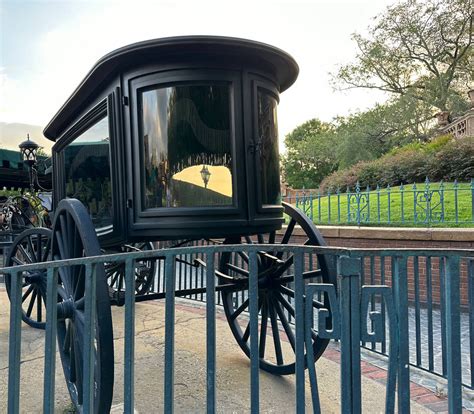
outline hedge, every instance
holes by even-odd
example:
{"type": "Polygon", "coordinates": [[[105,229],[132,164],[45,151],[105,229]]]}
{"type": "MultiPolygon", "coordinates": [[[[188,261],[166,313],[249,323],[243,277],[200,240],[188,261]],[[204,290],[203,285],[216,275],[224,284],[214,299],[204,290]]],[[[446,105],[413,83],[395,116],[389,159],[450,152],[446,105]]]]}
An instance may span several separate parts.
{"type": "Polygon", "coordinates": [[[376,160],[360,162],[347,169],[337,171],[324,179],[319,187],[323,191],[350,188],[354,188],[357,182],[363,187],[388,186],[392,186],[410,183],[423,182],[427,176],[432,181],[455,181],[467,181],[474,177],[474,137],[455,139],[449,136],[441,136],[429,143],[423,144],[409,145],[396,149],[376,160]]]}

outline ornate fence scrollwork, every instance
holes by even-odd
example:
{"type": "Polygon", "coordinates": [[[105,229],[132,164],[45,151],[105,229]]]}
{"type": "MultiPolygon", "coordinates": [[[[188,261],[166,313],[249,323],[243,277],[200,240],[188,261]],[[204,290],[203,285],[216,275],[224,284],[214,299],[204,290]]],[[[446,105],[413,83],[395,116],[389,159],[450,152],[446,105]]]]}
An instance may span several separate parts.
{"type": "Polygon", "coordinates": [[[370,221],[369,202],[369,192],[362,192],[358,181],[354,193],[348,193],[348,222],[354,222],[360,225],[360,223],[370,221]]]}
{"type": "Polygon", "coordinates": [[[418,191],[416,184],[413,185],[414,203],[414,219],[415,223],[423,223],[427,224],[444,222],[444,188],[442,182],[438,189],[431,188],[429,179],[426,177],[424,188],[418,191]]]}

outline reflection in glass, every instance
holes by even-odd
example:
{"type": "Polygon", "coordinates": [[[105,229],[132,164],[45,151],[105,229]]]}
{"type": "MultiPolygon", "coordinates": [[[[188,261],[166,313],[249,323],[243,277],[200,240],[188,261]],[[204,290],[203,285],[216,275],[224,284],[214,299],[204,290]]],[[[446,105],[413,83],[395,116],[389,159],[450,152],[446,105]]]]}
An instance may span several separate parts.
{"type": "Polygon", "coordinates": [[[66,190],[66,197],[77,198],[87,207],[96,229],[103,228],[112,225],[112,200],[110,176],[110,146],[108,124],[108,118],[105,117],[78,137],[64,149],[64,155],[66,190]]]}
{"type": "Polygon", "coordinates": [[[232,205],[232,177],[231,166],[232,162],[230,120],[230,98],[228,85],[183,85],[149,90],[141,92],[141,110],[144,171],[143,175],[144,201],[145,208],[170,207],[197,207],[223,205],[232,205]]]}
{"type": "Polygon", "coordinates": [[[259,149],[258,154],[259,158],[260,192],[261,190],[262,205],[281,205],[280,182],[279,156],[278,141],[277,114],[277,101],[272,95],[258,90],[258,121],[259,149]]]}

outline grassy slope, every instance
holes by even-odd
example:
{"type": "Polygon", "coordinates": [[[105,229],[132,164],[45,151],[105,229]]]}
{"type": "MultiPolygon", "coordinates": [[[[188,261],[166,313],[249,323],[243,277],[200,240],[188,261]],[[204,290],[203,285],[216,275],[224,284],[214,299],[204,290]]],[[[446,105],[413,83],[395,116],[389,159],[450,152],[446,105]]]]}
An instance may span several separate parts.
{"type": "MultiPolygon", "coordinates": [[[[441,210],[441,198],[440,193],[433,193],[431,201],[433,218],[431,223],[424,222],[426,215],[424,211],[425,204],[423,193],[425,187],[424,183],[416,186],[418,204],[416,210],[418,223],[414,224],[414,192],[413,185],[406,185],[402,194],[399,187],[392,187],[389,192],[385,189],[370,192],[362,191],[360,195],[361,217],[361,225],[383,225],[412,226],[426,227],[428,225],[435,227],[474,227],[472,192],[470,183],[458,183],[457,202],[458,208],[456,221],[455,192],[453,183],[444,183],[443,197],[444,201],[444,223],[438,223],[441,210]],[[369,201],[369,207],[362,208],[366,203],[367,197],[369,201]],[[370,213],[369,219],[365,221],[366,212],[370,213]],[[390,201],[390,224],[389,221],[389,199],[390,201]],[[402,214],[402,196],[403,198],[403,217],[402,214]]],[[[356,214],[357,204],[356,198],[353,193],[350,201],[352,216],[348,222],[348,195],[344,193],[339,196],[340,206],[338,210],[338,195],[330,195],[330,216],[329,212],[329,196],[313,196],[312,205],[312,215],[314,223],[323,224],[357,224],[356,214]]],[[[432,183],[429,190],[439,190],[441,183],[432,183]]],[[[307,215],[311,215],[309,200],[306,206],[307,215]]],[[[295,203],[294,198],[291,203],[295,203]]]]}

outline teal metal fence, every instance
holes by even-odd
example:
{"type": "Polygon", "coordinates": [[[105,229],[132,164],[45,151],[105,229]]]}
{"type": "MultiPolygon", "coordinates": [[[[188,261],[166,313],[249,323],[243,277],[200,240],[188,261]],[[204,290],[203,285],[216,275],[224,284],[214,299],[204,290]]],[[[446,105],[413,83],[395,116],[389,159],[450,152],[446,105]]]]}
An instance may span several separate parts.
{"type": "Polygon", "coordinates": [[[449,225],[456,226],[474,225],[474,179],[469,183],[459,183],[455,181],[451,183],[431,183],[427,177],[424,184],[403,185],[393,188],[389,186],[383,188],[379,186],[373,188],[369,186],[363,188],[357,183],[354,189],[347,188],[345,192],[339,189],[334,192],[328,191],[324,192],[299,190],[293,191],[291,196],[284,197],[284,201],[294,205],[303,210],[312,221],[318,224],[337,225],[337,224],[358,225],[437,226],[449,225]]]}
{"type": "MultiPolygon", "coordinates": [[[[296,364],[295,408],[298,413],[305,412],[305,405],[309,400],[315,412],[320,412],[319,387],[313,353],[304,351],[311,349],[314,336],[340,341],[341,362],[340,367],[341,413],[360,413],[364,396],[361,385],[361,341],[374,345],[385,343],[387,347],[388,365],[384,411],[391,412],[410,412],[410,343],[408,273],[409,261],[419,257],[444,261],[443,330],[443,350],[450,414],[462,411],[462,355],[468,351],[472,382],[474,346],[472,339],[467,350],[461,348],[461,288],[469,290],[469,332],[463,330],[462,335],[473,337],[474,321],[473,297],[474,289],[474,252],[470,250],[372,250],[272,245],[210,245],[128,253],[17,266],[0,270],[11,275],[8,380],[8,413],[21,412],[20,390],[21,384],[21,353],[22,285],[25,278],[42,271],[47,277],[47,313],[43,400],[43,410],[47,413],[53,412],[55,397],[55,371],[56,337],[59,324],[68,311],[65,305],[56,303],[61,287],[58,283],[58,274],[65,274],[72,266],[84,268],[85,288],[86,293],[80,303],[84,318],[84,329],[81,346],[83,350],[80,410],[85,413],[94,412],[94,400],[97,394],[95,379],[95,347],[97,309],[95,305],[97,280],[102,263],[119,263],[125,266],[126,285],[134,286],[135,261],[158,260],[164,265],[165,335],[163,402],[165,412],[173,412],[174,397],[175,343],[174,309],[177,284],[177,258],[199,255],[206,266],[204,274],[206,309],[206,356],[207,387],[201,391],[207,395],[207,412],[214,412],[220,408],[216,399],[216,352],[226,352],[216,348],[216,270],[220,255],[226,252],[237,252],[248,257],[248,297],[241,300],[247,303],[250,359],[250,390],[251,412],[256,413],[260,410],[259,391],[259,371],[260,345],[265,332],[261,309],[258,271],[259,261],[264,260],[267,254],[279,256],[292,255],[286,278],[292,282],[294,311],[291,315],[294,325],[293,342],[296,364]],[[363,273],[363,262],[375,257],[391,261],[391,283],[371,284],[363,273]],[[306,269],[321,256],[336,265],[337,286],[319,282],[315,272],[306,269]],[[469,271],[468,286],[462,286],[460,274],[469,271]],[[305,395],[305,378],[311,383],[311,395],[305,395]]],[[[124,413],[134,413],[134,377],[141,374],[134,369],[135,345],[135,296],[132,288],[125,291],[124,379],[122,384],[124,396],[124,413]]],[[[284,321],[289,315],[278,311],[278,318],[284,321]]]]}

